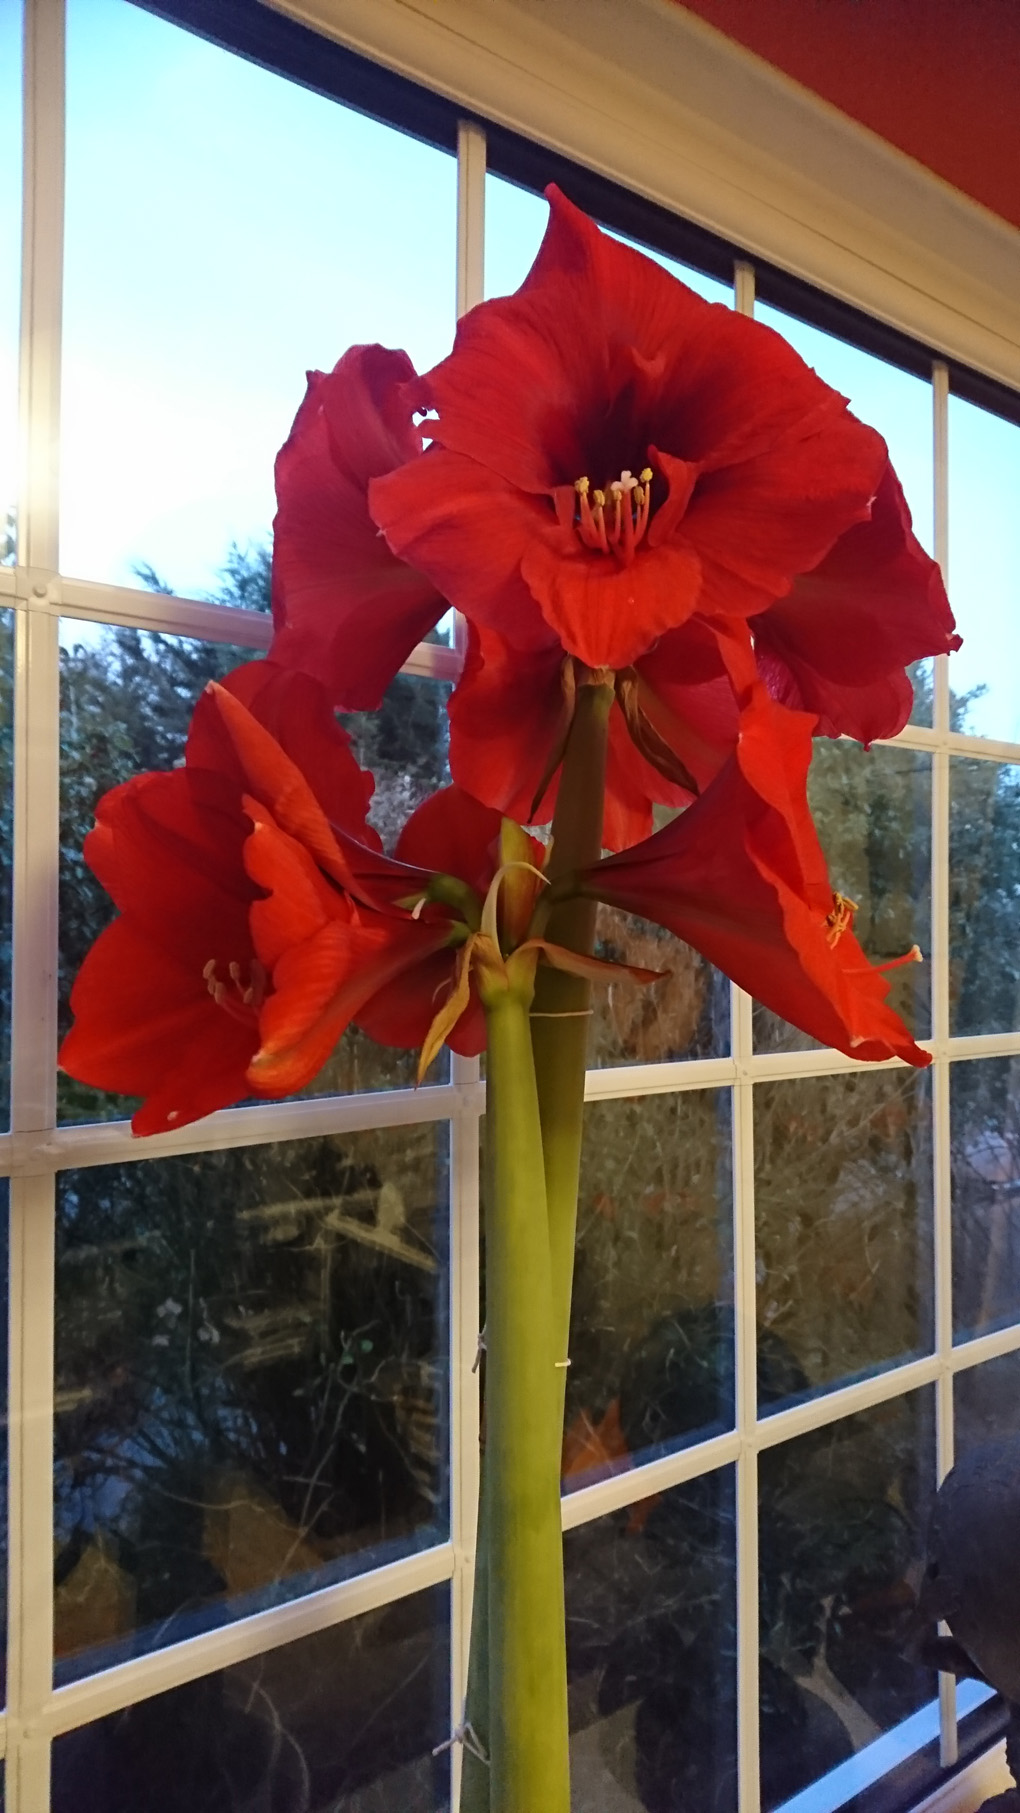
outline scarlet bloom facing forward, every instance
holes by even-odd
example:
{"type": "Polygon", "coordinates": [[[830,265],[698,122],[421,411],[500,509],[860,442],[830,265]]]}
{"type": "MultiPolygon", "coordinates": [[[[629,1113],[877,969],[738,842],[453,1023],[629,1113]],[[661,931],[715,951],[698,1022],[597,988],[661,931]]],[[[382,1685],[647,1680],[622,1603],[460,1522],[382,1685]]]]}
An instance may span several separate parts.
{"type": "MultiPolygon", "coordinates": [[[[689,721],[670,691],[700,678],[687,664],[685,630],[700,623],[699,637],[751,619],[766,681],[777,697],[816,712],[828,734],[891,735],[909,715],[908,662],[954,647],[953,623],[937,569],[916,541],[884,444],[777,334],[721,305],[709,304],[653,262],[610,238],[552,188],[550,225],[535,264],[517,295],[486,303],[461,320],[453,354],[405,393],[433,412],[425,454],[370,482],[369,505],[393,552],[427,575],[475,629],[474,652],[453,717],[452,765],[462,783],[476,786],[465,727],[476,711],[472,689],[493,697],[510,667],[551,676],[565,659],[580,671],[615,675],[621,708],[610,794],[624,842],[649,829],[649,801],[681,804],[676,788],[703,784],[682,746],[702,740],[703,697],[689,721]]],[[[564,715],[562,688],[546,678],[543,722],[531,711],[528,733],[532,765],[555,769],[564,715]]],[[[504,776],[528,762],[524,739],[504,750],[504,776]]],[[[488,775],[481,791],[499,804],[488,775]]]]}

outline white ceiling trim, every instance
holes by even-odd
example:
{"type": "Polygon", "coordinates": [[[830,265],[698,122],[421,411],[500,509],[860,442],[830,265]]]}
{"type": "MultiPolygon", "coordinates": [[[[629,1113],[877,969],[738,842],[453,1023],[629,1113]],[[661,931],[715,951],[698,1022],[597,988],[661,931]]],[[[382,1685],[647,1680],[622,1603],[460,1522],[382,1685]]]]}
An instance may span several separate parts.
{"type": "Polygon", "coordinates": [[[473,110],[577,160],[991,376],[1020,389],[1020,233],[670,0],[393,0],[269,0],[277,9],[473,110]]]}

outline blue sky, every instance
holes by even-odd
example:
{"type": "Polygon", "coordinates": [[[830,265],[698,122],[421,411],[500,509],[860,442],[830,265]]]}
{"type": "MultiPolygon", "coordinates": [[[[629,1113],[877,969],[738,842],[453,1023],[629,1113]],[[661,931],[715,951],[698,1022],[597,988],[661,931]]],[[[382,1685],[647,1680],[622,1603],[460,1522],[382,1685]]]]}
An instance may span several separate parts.
{"type": "MultiPolygon", "coordinates": [[[[228,545],[265,536],[273,511],[272,461],[301,397],[306,367],[331,365],[350,342],[372,339],[406,347],[421,369],[447,350],[453,328],[456,179],[453,159],[277,78],[119,0],[69,0],[67,186],[64,337],[62,567],[76,576],[131,584],[133,561],[148,560],[183,594],[208,591],[228,545]]],[[[989,684],[972,726],[991,736],[1020,737],[1020,430],[954,399],[951,414],[951,591],[967,644],[954,663],[957,690],[989,684]]],[[[931,400],[929,386],[786,316],[760,311],[887,438],[924,543],[931,544],[931,400]]],[[[486,290],[491,296],[516,287],[533,256],[546,214],[543,202],[490,177],[487,192],[486,290]]],[[[18,241],[18,0],[0,0],[0,244],[13,249],[18,241]]],[[[15,261],[0,260],[0,497],[13,492],[17,298],[15,261]]],[[[726,294],[709,278],[692,279],[706,295],[726,294]]]]}

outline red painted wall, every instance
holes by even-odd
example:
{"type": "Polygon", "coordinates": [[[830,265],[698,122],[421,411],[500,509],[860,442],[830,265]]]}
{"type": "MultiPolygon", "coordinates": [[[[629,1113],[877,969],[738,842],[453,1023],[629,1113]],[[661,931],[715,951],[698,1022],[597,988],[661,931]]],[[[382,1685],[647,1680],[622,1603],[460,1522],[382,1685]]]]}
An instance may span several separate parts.
{"type": "Polygon", "coordinates": [[[1012,223],[1020,228],[1020,0],[683,0],[688,8],[1012,223]]]}

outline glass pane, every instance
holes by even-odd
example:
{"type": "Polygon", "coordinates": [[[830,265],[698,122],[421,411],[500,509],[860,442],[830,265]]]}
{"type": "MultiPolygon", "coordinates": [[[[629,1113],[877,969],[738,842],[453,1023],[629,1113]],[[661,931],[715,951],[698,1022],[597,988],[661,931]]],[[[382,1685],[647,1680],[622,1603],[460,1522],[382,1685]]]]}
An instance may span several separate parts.
{"type": "MultiPolygon", "coordinates": [[[[62,752],[61,839],[61,1033],[70,1023],[70,990],[79,967],[97,934],[114,917],[109,899],[83,861],[82,845],[93,820],[96,801],[107,789],[143,770],[174,767],[182,757],[191,713],[205,683],[253,656],[253,651],[124,629],[101,630],[65,621],[62,626],[61,685],[62,752]]],[[[370,816],[384,838],[392,839],[407,813],[447,777],[447,683],[397,676],[378,714],[350,714],[345,720],[359,761],[372,767],[378,782],[370,816]]],[[[413,1085],[418,1054],[377,1046],[353,1028],[304,1094],[343,1093],[413,1085]]],[[[119,1118],[134,1111],[131,1099],[96,1091],[62,1074],[58,1078],[58,1117],[66,1122],[119,1118]]],[[[429,1081],[443,1081],[450,1071],[444,1050],[429,1072],[429,1081]]]]}
{"type": "Polygon", "coordinates": [[[937,1676],[912,1664],[904,1655],[925,1558],[925,1536],[935,1477],[933,1392],[927,1389],[895,1400],[763,1452],[759,1464],[759,1527],[762,1631],[761,1676],[762,1795],[765,1808],[776,1807],[935,1698],[937,1676]]]}
{"type": "Polygon", "coordinates": [[[783,1396],[812,1394],[929,1349],[932,1338],[932,1185],[930,1081],[926,1075],[906,1068],[756,1085],[754,1092],[759,1340],[775,1346],[778,1371],[792,1381],[784,1392],[771,1392],[774,1408],[783,1396]]]}
{"type": "Polygon", "coordinates": [[[520,286],[535,257],[547,224],[549,209],[543,197],[489,173],[485,180],[484,294],[488,298],[512,293],[520,286]]]}
{"type": "MultiPolygon", "coordinates": [[[[760,302],[755,309],[756,318],[779,332],[818,373],[820,377],[848,399],[853,413],[883,435],[910,509],[916,536],[929,553],[933,552],[934,469],[933,402],[930,382],[908,373],[824,331],[760,302]]],[[[912,721],[929,726],[932,721],[932,662],[927,660],[917,663],[911,673],[916,691],[912,721]]]]}
{"type": "Polygon", "coordinates": [[[728,1467],[569,1532],[564,1539],[571,1719],[571,1763],[574,1806],[585,1813],[641,1813],[641,1809],[730,1812],[736,1805],[735,1481],[728,1467]]]}
{"type": "Polygon", "coordinates": [[[14,670],[14,613],[0,609],[0,1131],[10,1125],[10,1070],[13,814],[13,692],[14,670]]]}
{"type": "Polygon", "coordinates": [[[949,401],[949,512],[950,593],[964,645],[953,658],[950,673],[955,702],[955,728],[1002,740],[1020,740],[1020,498],[1020,428],[953,395],[949,401]]]}
{"type": "Polygon", "coordinates": [[[567,1390],[564,1472],[568,1489],[733,1424],[732,1225],[730,1091],[704,1090],[590,1104],[586,1110],[567,1390]]]}
{"type": "Polygon", "coordinates": [[[985,1443],[1020,1437],[1020,1351],[1004,1355],[957,1373],[954,1382],[955,1451],[958,1459],[985,1443]]]}
{"type": "Polygon", "coordinates": [[[588,1064],[594,1067],[637,1064],[728,1055],[730,1047],[730,982],[689,946],[657,926],[603,905],[598,908],[596,953],[604,959],[669,972],[662,980],[644,988],[624,978],[594,988],[592,997],[593,1015],[588,1064]]]}
{"type": "MultiPolygon", "coordinates": [[[[549,210],[544,197],[490,173],[486,177],[485,220],[485,273],[484,288],[486,298],[512,293],[519,287],[535,257],[548,220],[549,210]]],[[[610,236],[647,256],[710,301],[733,305],[733,287],[670,257],[655,248],[617,232],[610,232],[610,236]]]]}
{"type": "Polygon", "coordinates": [[[951,1032],[957,1035],[1006,1032],[1020,1028],[1020,839],[1016,836],[1020,803],[1020,766],[960,757],[950,759],[950,963],[949,976],[951,1032]]]}
{"type": "Polygon", "coordinates": [[[306,368],[330,369],[350,343],[376,341],[405,348],[423,370],[450,348],[455,306],[456,160],[119,0],[71,0],[69,11],[62,542],[62,570],[93,579],[132,584],[135,563],[150,563],[181,593],[202,593],[212,585],[230,546],[264,539],[273,515],[273,461],[302,397],[306,368]]]}
{"type": "MultiPolygon", "coordinates": [[[[867,752],[851,741],[817,739],[809,775],[809,801],[829,867],[832,885],[858,905],[854,931],[868,957],[876,963],[894,959],[918,944],[926,961],[908,964],[890,972],[888,1000],[918,1038],[931,1032],[931,906],[930,902],[931,838],[931,760],[927,755],[896,747],[876,747],[867,752]]],[[[758,1051],[818,1049],[817,1042],[755,1003],[754,1036],[758,1051]]]]}
{"type": "Polygon", "coordinates": [[[0,262],[0,565],[14,561],[14,509],[17,492],[18,390],[18,347],[19,341],[22,145],[22,0],[6,0],[0,8],[0,244],[5,250],[0,262]]]}
{"type": "Polygon", "coordinates": [[[953,1286],[954,1332],[958,1341],[1020,1320],[1020,1058],[991,1058],[951,1066],[953,1286]]]}
{"type": "Polygon", "coordinates": [[[447,1127],[443,1123],[76,1171],[61,1176],[58,1213],[56,1381],[56,1649],[60,1680],[172,1643],[443,1539],[447,1523],[446,1332],[447,1127]]]}
{"type": "Polygon", "coordinates": [[[53,1746],[52,1813],[267,1813],[439,1813],[449,1805],[449,1754],[431,1755],[449,1734],[449,1591],[438,1586],[148,1699],[56,1738],[53,1746]]]}

